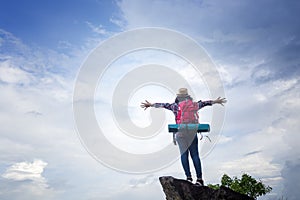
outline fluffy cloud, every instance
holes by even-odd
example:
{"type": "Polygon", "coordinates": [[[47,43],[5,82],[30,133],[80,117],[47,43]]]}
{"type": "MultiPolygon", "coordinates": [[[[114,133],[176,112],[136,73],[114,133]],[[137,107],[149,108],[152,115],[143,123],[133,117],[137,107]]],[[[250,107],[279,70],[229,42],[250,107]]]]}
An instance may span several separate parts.
{"type": "Polygon", "coordinates": [[[86,23],[88,26],[89,27],[90,27],[93,32],[98,34],[101,35],[108,35],[108,31],[105,29],[104,28],[102,25],[96,26],[90,22],[87,21],[86,23]]]}
{"type": "Polygon", "coordinates": [[[11,180],[19,181],[30,180],[37,183],[42,185],[43,186],[47,187],[46,181],[42,174],[44,170],[44,169],[47,165],[47,163],[41,160],[37,159],[32,162],[33,163],[27,162],[22,162],[13,164],[13,165],[6,169],[6,170],[2,176],[4,178],[11,180]]]}
{"type": "Polygon", "coordinates": [[[16,163],[7,168],[0,179],[0,187],[2,192],[0,194],[1,199],[19,198],[26,199],[38,199],[42,198],[49,199],[53,199],[56,193],[52,188],[50,188],[45,177],[42,175],[47,164],[47,163],[36,158],[33,162],[22,162],[16,163]]]}
{"type": "Polygon", "coordinates": [[[252,77],[256,82],[261,83],[267,82],[280,79],[283,80],[287,80],[299,77],[300,73],[300,69],[299,65],[300,61],[299,57],[300,49],[300,42],[299,44],[300,39],[296,37],[284,44],[279,46],[277,51],[271,53],[266,57],[264,62],[258,65],[254,68],[252,73],[252,77]]]}
{"type": "Polygon", "coordinates": [[[0,81],[7,83],[14,83],[16,84],[20,83],[22,84],[30,82],[30,77],[28,73],[18,68],[15,68],[10,65],[9,61],[4,61],[6,62],[2,62],[0,66],[0,81]]]}

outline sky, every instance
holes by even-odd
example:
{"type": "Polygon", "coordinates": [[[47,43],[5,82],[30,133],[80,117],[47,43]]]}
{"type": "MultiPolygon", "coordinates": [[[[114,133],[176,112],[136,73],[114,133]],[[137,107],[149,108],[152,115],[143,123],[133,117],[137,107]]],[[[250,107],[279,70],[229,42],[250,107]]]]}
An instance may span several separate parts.
{"type": "MultiPolygon", "coordinates": [[[[0,199],[62,199],[66,200],[121,199],[164,199],[165,197],[158,180],[159,176],[172,176],[185,179],[178,157],[168,159],[161,156],[155,170],[151,170],[148,163],[127,161],[119,155],[112,157],[104,142],[96,141],[86,145],[85,136],[93,132],[89,119],[85,119],[85,108],[76,113],[77,100],[91,93],[95,99],[93,106],[97,123],[103,130],[103,136],[122,152],[146,157],[154,152],[160,152],[173,142],[166,130],[167,124],[173,122],[172,113],[159,111],[154,109],[144,111],[138,105],[146,99],[152,102],[173,102],[176,93],[168,83],[174,83],[173,75],[179,83],[188,84],[196,99],[208,100],[218,98],[210,87],[215,77],[220,77],[227,102],[224,107],[216,105],[211,108],[203,108],[200,112],[200,119],[213,125],[214,119],[221,119],[222,129],[218,132],[219,138],[213,137],[213,146],[206,140],[201,140],[200,147],[205,183],[219,183],[223,174],[240,177],[243,173],[247,173],[273,188],[271,193],[258,199],[275,200],[280,199],[297,200],[299,195],[300,165],[299,131],[300,105],[299,96],[300,50],[299,1],[264,0],[260,1],[176,0],[116,0],[36,1],[0,0],[0,136],[0,199]],[[135,39],[133,43],[120,39],[123,33],[143,29],[153,27],[186,36],[199,45],[212,61],[217,73],[198,72],[188,61],[173,53],[145,48],[120,55],[100,74],[100,63],[117,50],[130,50],[130,46],[138,42],[139,38],[129,33],[128,37],[135,39]],[[93,90],[80,79],[82,73],[87,73],[87,82],[95,76],[97,85],[93,90]],[[125,130],[128,124],[135,124],[136,130],[146,130],[142,138],[125,130]],[[143,129],[152,123],[162,125],[158,132],[143,129]],[[84,72],[88,62],[96,66],[92,71],[84,72]],[[78,118],[87,131],[80,132],[78,118]],[[106,54],[100,51],[107,43],[106,54]],[[93,154],[93,150],[100,150],[99,156],[93,154]],[[110,45],[115,41],[125,45],[110,45]],[[127,164],[135,166],[128,171],[127,164]]],[[[142,42],[154,41],[157,36],[142,38],[142,42]]],[[[178,153],[177,147],[171,146],[170,153],[178,153]]],[[[160,44],[167,45],[167,40],[160,40],[160,44]]],[[[193,55],[192,51],[187,51],[187,55],[193,55]]]]}

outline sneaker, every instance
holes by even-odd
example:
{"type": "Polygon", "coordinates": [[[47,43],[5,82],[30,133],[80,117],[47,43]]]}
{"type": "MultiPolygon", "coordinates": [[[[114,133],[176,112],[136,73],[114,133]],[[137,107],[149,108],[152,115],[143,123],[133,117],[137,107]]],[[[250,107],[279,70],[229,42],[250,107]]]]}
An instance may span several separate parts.
{"type": "Polygon", "coordinates": [[[193,181],[194,180],[190,177],[187,177],[186,181],[187,179],[187,181],[192,183],[193,181]]]}
{"type": "Polygon", "coordinates": [[[195,184],[200,186],[204,186],[204,181],[203,180],[198,178],[195,184]]]}

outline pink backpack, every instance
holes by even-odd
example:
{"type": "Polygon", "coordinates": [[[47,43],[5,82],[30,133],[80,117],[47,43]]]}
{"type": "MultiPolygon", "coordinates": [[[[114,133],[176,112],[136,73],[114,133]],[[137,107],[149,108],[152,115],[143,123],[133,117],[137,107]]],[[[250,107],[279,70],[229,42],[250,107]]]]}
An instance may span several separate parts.
{"type": "Polygon", "coordinates": [[[191,101],[193,100],[187,99],[184,101],[180,102],[178,107],[179,107],[178,113],[176,117],[176,123],[179,124],[198,124],[199,115],[198,117],[199,104],[196,102],[191,101]]]}

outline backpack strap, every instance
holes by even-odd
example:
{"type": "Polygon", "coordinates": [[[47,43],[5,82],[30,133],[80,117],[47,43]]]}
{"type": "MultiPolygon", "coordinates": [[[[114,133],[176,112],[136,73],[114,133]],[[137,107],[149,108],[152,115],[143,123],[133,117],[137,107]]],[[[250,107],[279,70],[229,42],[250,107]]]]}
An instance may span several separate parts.
{"type": "Polygon", "coordinates": [[[174,145],[177,145],[176,140],[176,132],[173,132],[173,141],[174,145]]]}

